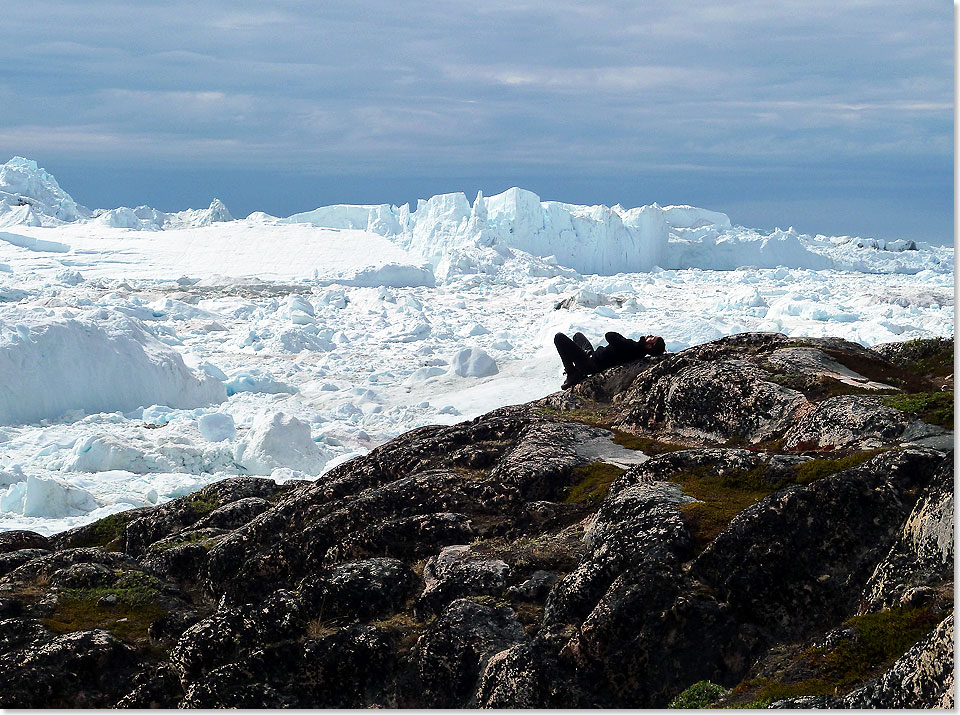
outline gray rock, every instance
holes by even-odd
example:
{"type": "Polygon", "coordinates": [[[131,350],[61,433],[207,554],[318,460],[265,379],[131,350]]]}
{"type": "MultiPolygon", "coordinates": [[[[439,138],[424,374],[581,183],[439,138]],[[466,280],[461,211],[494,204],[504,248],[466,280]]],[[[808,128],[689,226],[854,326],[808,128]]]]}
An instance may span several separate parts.
{"type": "Polygon", "coordinates": [[[425,588],[418,601],[418,607],[436,610],[457,598],[470,595],[500,595],[505,590],[510,571],[508,564],[500,559],[490,559],[472,551],[468,545],[446,546],[437,556],[429,558],[424,569],[425,588]]]}
{"type": "Polygon", "coordinates": [[[527,636],[513,611],[507,607],[493,608],[464,598],[453,602],[437,619],[418,641],[414,656],[423,688],[422,699],[425,706],[434,706],[443,703],[457,703],[462,706],[470,703],[477,687],[477,681],[492,656],[513,645],[527,640],[527,636]]]}
{"type": "Polygon", "coordinates": [[[904,523],[885,558],[877,565],[864,590],[862,611],[891,607],[900,604],[917,606],[928,600],[933,589],[928,588],[952,580],[954,564],[954,495],[953,472],[950,463],[945,463],[938,471],[904,523]]]}
{"type": "Polygon", "coordinates": [[[0,532],[0,555],[25,549],[42,550],[49,550],[51,546],[49,538],[38,533],[24,530],[12,530],[4,532],[0,532]]]}

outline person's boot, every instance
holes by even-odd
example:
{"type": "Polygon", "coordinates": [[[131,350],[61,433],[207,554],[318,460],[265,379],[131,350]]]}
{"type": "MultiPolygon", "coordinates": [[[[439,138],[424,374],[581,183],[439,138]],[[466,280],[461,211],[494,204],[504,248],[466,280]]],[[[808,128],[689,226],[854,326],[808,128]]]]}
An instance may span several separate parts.
{"type": "Polygon", "coordinates": [[[566,373],[566,378],[561,387],[561,389],[566,390],[571,388],[585,379],[586,375],[578,371],[573,371],[566,373]]]}

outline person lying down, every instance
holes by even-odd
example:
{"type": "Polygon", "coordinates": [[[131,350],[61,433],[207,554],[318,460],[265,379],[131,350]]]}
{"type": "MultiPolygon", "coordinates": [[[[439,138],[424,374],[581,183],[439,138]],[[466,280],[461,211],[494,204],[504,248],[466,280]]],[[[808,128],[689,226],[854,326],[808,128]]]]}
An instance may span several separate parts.
{"type": "Polygon", "coordinates": [[[572,339],[563,333],[556,333],[554,342],[563,364],[566,376],[562,389],[567,390],[582,381],[587,377],[612,367],[634,361],[648,355],[659,356],[665,352],[665,343],[662,337],[648,334],[641,342],[627,338],[616,332],[608,332],[604,335],[607,345],[595,349],[583,333],[577,332],[572,339]]]}

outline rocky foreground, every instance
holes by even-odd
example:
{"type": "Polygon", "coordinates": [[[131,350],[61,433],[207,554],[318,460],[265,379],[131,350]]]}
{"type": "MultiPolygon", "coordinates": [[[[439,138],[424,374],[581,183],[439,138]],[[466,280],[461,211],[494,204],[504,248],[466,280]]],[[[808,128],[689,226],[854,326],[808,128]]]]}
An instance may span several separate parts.
{"type": "Polygon", "coordinates": [[[953,342],[918,341],[869,349],[835,339],[792,339],[776,334],[744,334],[605,372],[568,391],[452,426],[420,428],[336,468],[316,482],[275,483],[261,478],[230,478],[168,504],[123,513],[50,539],[25,531],[0,533],[0,707],[653,707],[674,706],[831,707],[953,707],[953,342]]]}

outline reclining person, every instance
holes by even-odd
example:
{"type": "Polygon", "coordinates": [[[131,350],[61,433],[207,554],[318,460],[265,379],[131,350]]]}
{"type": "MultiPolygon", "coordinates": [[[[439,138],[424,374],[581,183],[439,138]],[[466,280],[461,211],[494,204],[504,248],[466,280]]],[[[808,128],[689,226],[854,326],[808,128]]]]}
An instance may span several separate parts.
{"type": "Polygon", "coordinates": [[[572,339],[562,333],[555,334],[554,342],[563,364],[566,377],[561,389],[569,389],[587,377],[612,367],[634,361],[648,355],[655,356],[662,355],[665,351],[665,344],[662,337],[648,334],[641,342],[627,338],[616,332],[608,332],[604,336],[608,344],[594,349],[589,340],[579,331],[572,339]]]}

